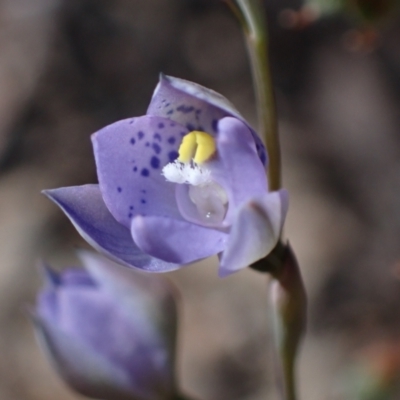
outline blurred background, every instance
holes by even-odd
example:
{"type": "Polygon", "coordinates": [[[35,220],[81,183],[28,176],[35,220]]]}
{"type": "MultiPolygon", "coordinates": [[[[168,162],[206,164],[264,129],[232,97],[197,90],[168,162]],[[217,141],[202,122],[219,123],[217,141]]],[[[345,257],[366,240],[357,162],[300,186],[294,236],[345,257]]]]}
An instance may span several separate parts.
{"type": "MultiPolygon", "coordinates": [[[[284,186],[290,190],[291,204],[285,233],[297,254],[310,298],[310,322],[298,365],[301,398],[309,400],[345,400],[400,399],[400,363],[400,18],[387,16],[391,1],[348,0],[345,8],[327,15],[318,3],[312,7],[295,0],[265,0],[271,36],[271,58],[277,97],[284,166],[284,186]]],[[[250,73],[241,30],[225,5],[218,0],[0,0],[0,400],[78,400],[60,381],[36,345],[26,309],[32,304],[41,282],[35,265],[40,257],[57,267],[75,264],[74,247],[86,246],[61,212],[40,194],[41,189],[97,182],[89,135],[108,123],[145,112],[160,71],[201,83],[227,96],[254,126],[256,121],[250,73]]],[[[248,269],[223,280],[217,278],[216,262],[212,260],[169,274],[183,292],[179,372],[183,389],[204,400],[277,399],[275,392],[266,276],[248,269]]],[[[342,4],[333,2],[328,11],[342,4]]]]}

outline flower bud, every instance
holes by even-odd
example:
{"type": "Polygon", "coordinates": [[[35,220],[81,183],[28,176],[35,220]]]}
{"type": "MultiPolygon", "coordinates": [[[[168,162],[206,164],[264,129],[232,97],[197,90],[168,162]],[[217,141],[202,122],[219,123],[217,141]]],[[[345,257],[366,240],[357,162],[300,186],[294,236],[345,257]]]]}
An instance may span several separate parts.
{"type": "Polygon", "coordinates": [[[86,270],[69,268],[59,275],[48,269],[46,270],[47,284],[38,296],[34,319],[36,331],[41,343],[61,376],[67,384],[81,394],[93,398],[108,400],[161,400],[173,398],[175,391],[174,371],[177,313],[173,287],[165,279],[159,276],[145,274],[122,267],[96,254],[82,250],[79,254],[86,270]]]}

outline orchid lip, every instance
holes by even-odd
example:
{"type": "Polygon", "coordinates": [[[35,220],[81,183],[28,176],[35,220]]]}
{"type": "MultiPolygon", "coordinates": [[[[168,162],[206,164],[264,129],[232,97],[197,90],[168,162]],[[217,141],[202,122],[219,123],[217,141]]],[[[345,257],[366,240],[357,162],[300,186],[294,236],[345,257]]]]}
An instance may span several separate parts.
{"type": "MultiPolygon", "coordinates": [[[[211,171],[205,166],[199,165],[193,162],[184,164],[176,160],[176,161],[165,166],[162,173],[168,181],[178,184],[184,184],[188,185],[187,196],[194,205],[197,211],[194,220],[203,224],[213,226],[218,226],[224,221],[227,211],[229,203],[228,195],[223,187],[212,179],[211,171]]],[[[188,220],[192,220],[191,215],[188,220]]]]}
{"type": "Polygon", "coordinates": [[[224,220],[228,206],[228,198],[224,189],[216,182],[211,182],[207,184],[196,186],[191,186],[188,191],[189,197],[196,206],[201,221],[207,224],[209,223],[214,224],[220,224],[224,220]]]}

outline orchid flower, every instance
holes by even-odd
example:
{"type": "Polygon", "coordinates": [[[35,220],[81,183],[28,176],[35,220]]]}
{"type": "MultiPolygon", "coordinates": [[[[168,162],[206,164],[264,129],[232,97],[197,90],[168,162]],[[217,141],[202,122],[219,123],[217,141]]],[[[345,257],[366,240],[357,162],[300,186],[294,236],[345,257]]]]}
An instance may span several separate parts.
{"type": "Polygon", "coordinates": [[[256,133],[228,100],[218,93],[194,83],[172,77],[162,76],[145,115],[116,122],[95,133],[92,137],[99,184],[60,188],[45,191],[46,195],[62,209],[85,239],[96,249],[121,264],[153,272],[171,271],[198,260],[217,254],[219,258],[219,275],[225,276],[243,268],[268,255],[279,239],[288,207],[287,190],[269,191],[266,172],[267,158],[264,146],[256,133]]]}
{"type": "Polygon", "coordinates": [[[46,268],[47,284],[38,296],[37,305],[33,315],[37,335],[60,375],[70,387],[79,393],[92,398],[108,400],[161,400],[175,398],[176,390],[174,371],[177,313],[173,288],[170,283],[161,277],[142,273],[124,268],[97,254],[82,250],[79,255],[86,269],[70,268],[59,274],[46,268]]]}

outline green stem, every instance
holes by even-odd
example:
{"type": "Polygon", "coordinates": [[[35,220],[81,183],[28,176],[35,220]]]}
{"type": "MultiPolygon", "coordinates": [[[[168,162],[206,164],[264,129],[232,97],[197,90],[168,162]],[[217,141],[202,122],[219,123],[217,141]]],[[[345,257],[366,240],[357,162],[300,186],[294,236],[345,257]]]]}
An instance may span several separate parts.
{"type": "MultiPolygon", "coordinates": [[[[276,364],[276,366],[279,370],[277,372],[281,380],[280,384],[283,398],[286,400],[297,400],[296,389],[296,384],[295,369],[296,357],[300,340],[304,329],[300,329],[300,337],[296,337],[293,341],[293,331],[297,331],[299,329],[291,329],[288,327],[289,332],[284,332],[281,326],[280,332],[275,332],[275,338],[279,359],[276,364]]],[[[279,330],[278,326],[282,324],[282,322],[279,315],[275,315],[275,328],[279,330]]]]}
{"type": "Polygon", "coordinates": [[[295,256],[290,245],[286,245],[281,252],[281,267],[272,271],[273,281],[270,289],[275,320],[274,322],[276,346],[279,358],[278,366],[282,382],[283,398],[287,400],[296,400],[296,390],[295,367],[296,358],[302,338],[305,332],[307,317],[307,296],[299,267],[295,256]]]}
{"type": "Polygon", "coordinates": [[[281,186],[281,164],[280,149],[274,92],[272,83],[268,53],[268,36],[265,18],[265,13],[260,0],[227,0],[227,2],[243,26],[246,39],[247,47],[250,58],[256,99],[260,134],[264,138],[268,153],[269,159],[269,164],[268,173],[270,190],[278,190],[281,186]]]}
{"type": "Polygon", "coordinates": [[[287,349],[281,348],[279,350],[279,361],[276,362],[277,374],[280,379],[279,383],[280,389],[282,393],[282,397],[286,400],[297,400],[296,391],[295,366],[295,362],[296,358],[295,355],[287,355],[287,349]]]}
{"type": "Polygon", "coordinates": [[[269,273],[273,279],[270,287],[272,303],[274,334],[276,353],[275,363],[277,376],[279,377],[279,384],[284,400],[296,400],[296,390],[295,367],[297,353],[305,330],[307,315],[307,297],[300,270],[294,254],[289,245],[279,241],[277,245],[267,257],[258,261],[249,267],[253,269],[265,273],[269,273]]]}
{"type": "Polygon", "coordinates": [[[284,357],[283,360],[283,372],[285,379],[284,389],[285,391],[285,398],[288,400],[296,400],[296,391],[295,368],[295,356],[291,357],[284,357]]]}

